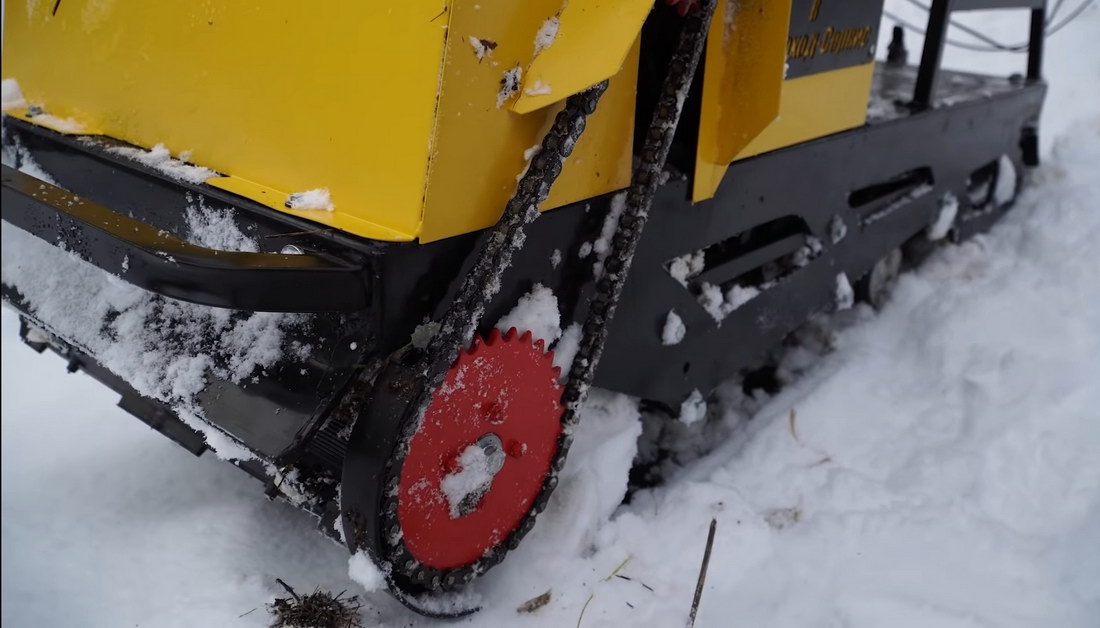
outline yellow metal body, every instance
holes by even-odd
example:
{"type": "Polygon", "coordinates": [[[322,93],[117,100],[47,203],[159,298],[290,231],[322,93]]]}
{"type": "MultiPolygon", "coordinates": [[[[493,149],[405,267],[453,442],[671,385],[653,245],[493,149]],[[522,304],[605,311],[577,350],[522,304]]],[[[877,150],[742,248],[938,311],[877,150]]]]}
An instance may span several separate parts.
{"type": "Polygon", "coordinates": [[[617,74],[637,40],[643,24],[652,6],[652,0],[570,0],[563,3],[558,16],[559,26],[553,44],[536,55],[523,77],[523,88],[511,108],[518,113],[526,113],[560,101],[609,77],[617,74]]]}
{"type": "MultiPolygon", "coordinates": [[[[742,0],[736,3],[719,2],[708,39],[696,167],[692,199],[697,202],[713,196],[731,162],[856,127],[864,124],[874,68],[872,62],[784,79],[787,53],[804,47],[805,37],[789,38],[788,27],[792,19],[805,16],[792,16],[792,0],[742,0]],[[732,17],[725,12],[735,8],[732,17]]],[[[809,22],[816,22],[821,3],[813,1],[810,5],[809,22]]],[[[829,53],[823,38],[820,53],[829,53]]]]}
{"type": "MultiPolygon", "coordinates": [[[[629,185],[640,31],[653,0],[414,0],[395,2],[265,0],[261,3],[174,0],[66,0],[58,6],[51,2],[6,2],[3,77],[18,79],[27,103],[43,107],[50,115],[28,118],[26,108],[6,112],[62,131],[104,134],[147,148],[159,143],[220,174],[206,182],[285,212],[371,239],[428,242],[487,227],[497,220],[524,165],[524,152],[538,142],[566,97],[609,77],[610,86],[542,209],[549,209],[619,189],[629,185]],[[328,187],[335,211],[287,209],[289,193],[328,187]],[[557,36],[547,47],[536,50],[536,35],[550,17],[558,20],[557,36]],[[502,91],[502,82],[510,72],[516,89],[502,91]]],[[[693,199],[712,197],[731,161],[863,124],[873,63],[782,80],[792,0],[719,1],[707,46],[693,199]]]]}
{"type": "MultiPolygon", "coordinates": [[[[508,110],[509,99],[498,103],[502,74],[513,67],[527,68],[534,52],[533,41],[542,24],[561,9],[561,0],[482,0],[453,4],[439,95],[439,102],[425,202],[424,221],[420,235],[422,241],[430,241],[494,224],[515,188],[517,174],[524,170],[526,150],[537,144],[562,104],[519,115],[508,110]],[[479,59],[469,38],[494,42],[497,47],[479,59]]],[[[613,79],[544,206],[544,210],[625,187],[629,184],[637,70],[637,32],[632,38],[626,62],[613,79]]],[[[558,45],[557,41],[539,56],[555,60],[555,64],[573,65],[570,57],[552,57],[548,55],[558,45]]],[[[568,23],[563,16],[559,37],[564,38],[568,23]]],[[[578,90],[587,86],[574,84],[578,90]]]]}
{"type": "Polygon", "coordinates": [[[718,2],[708,35],[693,192],[693,201],[702,200],[713,196],[729,165],[755,137],[773,122],[779,113],[791,9],[790,0],[741,0],[735,3],[718,2]]]}
{"type": "Polygon", "coordinates": [[[370,238],[405,241],[417,236],[434,114],[440,59],[446,34],[445,21],[431,21],[441,10],[441,2],[300,2],[296,0],[265,0],[261,2],[197,2],[190,0],[64,0],[53,15],[54,2],[5,2],[3,76],[17,78],[28,102],[42,105],[54,116],[72,118],[89,129],[147,148],[163,142],[172,152],[191,150],[191,161],[229,176],[210,182],[294,214],[283,205],[288,193],[322,187],[330,188],[336,211],[305,211],[298,214],[370,238]]]}
{"type": "MultiPolygon", "coordinates": [[[[179,0],[65,0],[54,14],[52,2],[6,2],[3,77],[17,78],[28,103],[40,105],[54,118],[73,118],[86,133],[101,133],[147,148],[163,142],[174,154],[190,150],[190,161],[225,174],[207,182],[281,210],[372,239],[430,241],[485,227],[497,219],[524,163],[523,151],[535,143],[556,109],[529,103],[512,112],[515,96],[496,106],[502,74],[514,66],[527,70],[534,56],[534,36],[546,19],[560,13],[563,56],[543,51],[540,66],[548,77],[563,76],[564,68],[576,70],[577,45],[592,41],[593,17],[619,43],[611,52],[587,51],[597,70],[583,74],[589,85],[626,69],[614,82],[544,209],[611,191],[628,184],[636,77],[637,35],[644,13],[639,0],[578,0],[578,18],[558,0],[414,0],[395,2],[266,0],[261,3],[179,0]],[[335,211],[287,209],[288,194],[323,187],[329,189],[335,211]],[[479,59],[470,37],[496,45],[479,59]],[[631,21],[619,23],[628,7],[631,21]]],[[[560,80],[554,92],[559,100],[585,85],[560,80]]],[[[53,118],[38,116],[30,121],[47,125],[53,118]]],[[[27,119],[24,109],[6,112],[27,119]]]]}
{"type": "Polygon", "coordinates": [[[790,79],[783,82],[778,117],[738,154],[737,160],[863,125],[865,121],[874,68],[872,62],[864,64],[790,79]]]}

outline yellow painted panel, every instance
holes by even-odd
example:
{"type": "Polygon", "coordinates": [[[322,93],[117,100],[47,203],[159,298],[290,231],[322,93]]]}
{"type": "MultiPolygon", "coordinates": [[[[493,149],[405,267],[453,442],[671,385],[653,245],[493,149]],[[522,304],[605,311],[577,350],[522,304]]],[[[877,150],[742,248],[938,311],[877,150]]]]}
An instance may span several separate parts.
{"type": "Polygon", "coordinates": [[[523,77],[523,88],[511,107],[516,113],[527,113],[560,101],[618,73],[638,36],[653,4],[652,0],[569,0],[560,11],[557,34],[552,44],[536,55],[523,77]]]}
{"type": "Polygon", "coordinates": [[[270,208],[316,222],[326,226],[359,235],[369,234],[372,239],[391,241],[407,241],[411,239],[409,234],[395,231],[385,226],[365,220],[351,213],[320,210],[299,210],[288,208],[286,204],[290,194],[237,177],[217,177],[205,181],[210,185],[256,201],[270,208]]]}
{"type": "MultiPolygon", "coordinates": [[[[545,20],[560,10],[562,0],[463,0],[453,5],[427,190],[421,240],[427,242],[494,225],[515,188],[517,175],[525,168],[524,151],[537,143],[559,109],[561,104],[523,114],[511,112],[504,101],[497,107],[503,72],[516,67],[524,68],[532,61],[534,36],[545,20]],[[492,41],[496,47],[479,59],[470,39],[492,41]]],[[[548,199],[543,210],[626,187],[630,181],[638,48],[635,43],[622,69],[614,77],[548,199]]]]}
{"type": "MultiPolygon", "coordinates": [[[[87,127],[146,148],[162,142],[174,153],[190,149],[193,162],[280,194],[327,186],[331,193],[336,212],[309,217],[374,239],[411,240],[418,234],[441,58],[446,34],[443,0],[414,0],[399,2],[265,0],[261,2],[177,0],[63,0],[53,16],[54,1],[5,2],[3,76],[17,78],[28,102],[43,105],[51,115],[73,118],[87,127]]],[[[240,194],[255,189],[239,183],[240,194]]]]}
{"type": "MultiPolygon", "coordinates": [[[[779,115],[736,156],[734,161],[860,126],[865,123],[867,106],[874,66],[872,63],[789,79],[783,82],[779,115]]],[[[694,202],[713,196],[729,165],[705,164],[706,171],[699,173],[697,167],[694,202]],[[702,189],[711,189],[710,194],[703,196],[697,194],[702,189]],[[705,182],[706,188],[701,188],[700,180],[705,182]]]]}
{"type": "Polygon", "coordinates": [[[693,201],[712,197],[729,163],[774,120],[779,112],[786,57],[787,40],[791,9],[791,0],[741,0],[737,3],[719,2],[708,33],[702,104],[699,129],[693,201]]]}
{"type": "Polygon", "coordinates": [[[865,121],[874,67],[874,62],[816,74],[807,75],[785,81],[783,87],[779,117],[738,155],[737,160],[863,125],[865,121]]]}

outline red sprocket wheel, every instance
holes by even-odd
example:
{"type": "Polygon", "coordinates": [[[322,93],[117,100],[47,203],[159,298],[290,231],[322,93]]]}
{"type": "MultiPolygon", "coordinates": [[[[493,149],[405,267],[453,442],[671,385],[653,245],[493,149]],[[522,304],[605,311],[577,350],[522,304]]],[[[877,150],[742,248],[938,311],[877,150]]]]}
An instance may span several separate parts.
{"type": "Polygon", "coordinates": [[[444,570],[470,565],[506,539],[514,531],[537,500],[557,451],[563,411],[558,368],[553,366],[553,352],[545,350],[542,339],[533,343],[530,331],[518,337],[515,327],[502,336],[495,328],[486,340],[476,336],[469,350],[461,352],[433,396],[420,425],[411,440],[400,472],[397,514],[406,551],[427,567],[444,570]]]}

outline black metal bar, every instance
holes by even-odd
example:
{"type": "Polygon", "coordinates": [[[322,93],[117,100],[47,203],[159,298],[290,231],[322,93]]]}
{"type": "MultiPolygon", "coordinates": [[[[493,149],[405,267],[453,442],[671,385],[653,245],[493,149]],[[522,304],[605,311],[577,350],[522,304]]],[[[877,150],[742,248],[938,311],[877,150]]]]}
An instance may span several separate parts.
{"type": "Polygon", "coordinates": [[[1027,74],[1028,79],[1032,81],[1042,80],[1042,59],[1045,36],[1046,18],[1045,1],[1042,7],[1031,10],[1027,74]]]}
{"type": "Polygon", "coordinates": [[[310,254],[292,255],[214,250],[185,242],[166,232],[3,165],[2,176],[2,218],[53,245],[74,252],[83,259],[139,287],[164,296],[205,305],[253,311],[293,312],[357,311],[366,307],[369,301],[363,266],[333,257],[310,254]]]}
{"type": "Polygon", "coordinates": [[[916,109],[923,109],[931,106],[942,58],[943,51],[950,14],[954,4],[957,0],[933,0],[929,13],[929,17],[921,60],[914,92],[912,106],[916,109]]]}
{"type": "Polygon", "coordinates": [[[953,10],[960,11],[999,9],[1030,8],[1038,8],[1046,5],[1046,0],[956,0],[953,10]]]}
{"type": "Polygon", "coordinates": [[[737,257],[724,263],[718,264],[701,272],[694,280],[723,286],[727,282],[758,268],[769,262],[775,261],[798,250],[806,241],[806,235],[800,233],[787,236],[777,241],[766,244],[754,250],[745,252],[737,257]]]}

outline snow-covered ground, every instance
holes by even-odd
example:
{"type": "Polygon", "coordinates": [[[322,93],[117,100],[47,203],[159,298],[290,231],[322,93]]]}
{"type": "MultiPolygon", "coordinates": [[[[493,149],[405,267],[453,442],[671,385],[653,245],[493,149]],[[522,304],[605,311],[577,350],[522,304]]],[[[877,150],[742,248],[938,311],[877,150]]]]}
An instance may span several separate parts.
{"type": "MultiPolygon", "coordinates": [[[[1049,42],[1046,68],[1052,84],[1043,124],[1045,162],[1014,210],[989,235],[939,251],[918,271],[903,276],[890,303],[877,315],[861,307],[845,313],[832,350],[775,397],[758,404],[713,403],[711,423],[682,428],[715,448],[672,472],[666,483],[619,507],[642,422],[635,401],[597,390],[590,401],[560,487],[528,541],[478,586],[487,608],[464,623],[480,626],[677,626],[686,620],[710,519],[717,518],[717,533],[697,626],[1027,626],[1100,626],[1100,332],[1100,12],[1095,7],[1049,42]],[[516,606],[549,590],[550,602],[531,614],[517,614],[516,606]]],[[[275,577],[299,588],[356,589],[347,576],[347,552],[314,532],[312,519],[287,505],[264,500],[258,483],[212,455],[196,459],[119,409],[114,395],[83,375],[66,375],[60,358],[36,355],[18,342],[16,317],[5,309],[2,320],[2,620],[9,626],[265,626],[264,604],[280,592],[275,577]]],[[[427,625],[381,593],[366,595],[365,625],[427,625]]],[[[948,65],[994,72],[1019,71],[1021,56],[949,52],[948,65]]],[[[1022,40],[1027,26],[1000,14],[968,20],[1005,41],[1022,40]]],[[[887,3],[906,16],[917,16],[901,1],[887,3]]],[[[908,38],[911,55],[919,51],[919,38],[908,38]]]]}

